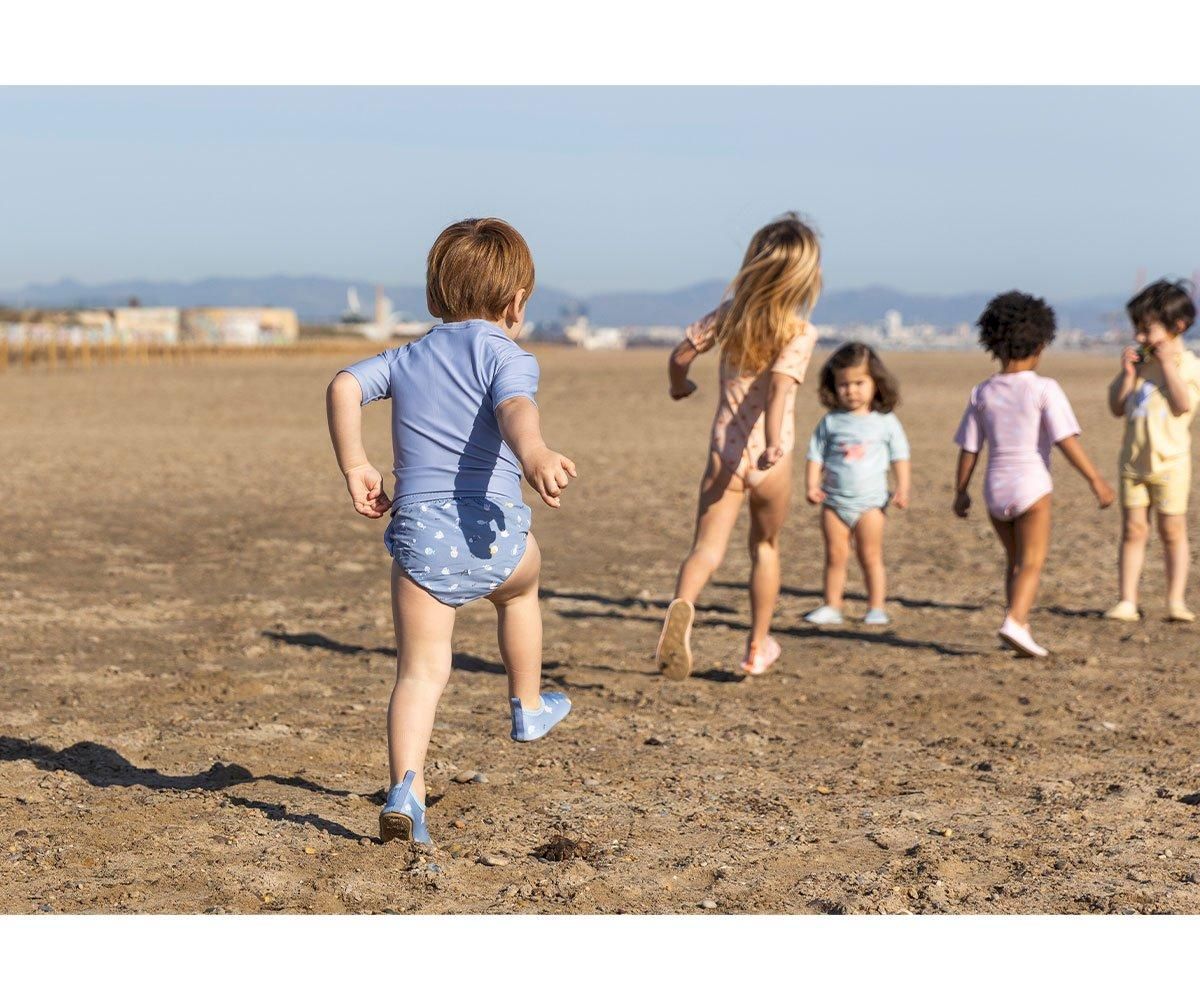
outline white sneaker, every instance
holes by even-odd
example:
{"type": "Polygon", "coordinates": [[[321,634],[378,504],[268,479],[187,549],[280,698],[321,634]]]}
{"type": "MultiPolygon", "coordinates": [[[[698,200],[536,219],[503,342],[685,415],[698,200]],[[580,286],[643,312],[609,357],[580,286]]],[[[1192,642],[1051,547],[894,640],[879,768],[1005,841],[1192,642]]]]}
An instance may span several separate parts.
{"type": "Polygon", "coordinates": [[[803,617],[806,622],[816,625],[840,625],[844,623],[843,615],[839,610],[828,605],[823,605],[803,617]]]}
{"type": "Polygon", "coordinates": [[[1047,650],[1034,641],[1028,628],[1020,625],[1007,615],[998,633],[1000,639],[1020,654],[1029,657],[1044,658],[1049,655],[1047,650]]]}

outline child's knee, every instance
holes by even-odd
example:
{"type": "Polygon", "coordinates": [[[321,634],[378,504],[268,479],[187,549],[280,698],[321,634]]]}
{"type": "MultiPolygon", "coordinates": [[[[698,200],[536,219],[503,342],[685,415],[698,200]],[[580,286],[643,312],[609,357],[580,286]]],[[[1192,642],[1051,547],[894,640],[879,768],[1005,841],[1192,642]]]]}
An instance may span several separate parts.
{"type": "Polygon", "coordinates": [[[1149,525],[1146,519],[1138,517],[1131,517],[1127,515],[1123,522],[1123,541],[1143,544],[1149,536],[1149,525]]]}
{"type": "Polygon", "coordinates": [[[718,568],[723,560],[725,552],[725,546],[711,543],[698,543],[693,548],[691,555],[693,559],[698,561],[712,570],[718,568]]]}
{"type": "Polygon", "coordinates": [[[439,684],[444,686],[450,678],[452,667],[452,658],[446,654],[426,655],[415,653],[413,654],[403,654],[399,657],[397,667],[397,683],[404,681],[426,684],[439,684]]]}
{"type": "Polygon", "coordinates": [[[1160,516],[1158,525],[1160,536],[1165,545],[1176,545],[1187,541],[1186,521],[1182,516],[1160,516]]]}
{"type": "Polygon", "coordinates": [[[777,553],[779,546],[779,534],[776,532],[769,535],[752,533],[749,543],[749,550],[752,557],[769,556],[777,553]]]}

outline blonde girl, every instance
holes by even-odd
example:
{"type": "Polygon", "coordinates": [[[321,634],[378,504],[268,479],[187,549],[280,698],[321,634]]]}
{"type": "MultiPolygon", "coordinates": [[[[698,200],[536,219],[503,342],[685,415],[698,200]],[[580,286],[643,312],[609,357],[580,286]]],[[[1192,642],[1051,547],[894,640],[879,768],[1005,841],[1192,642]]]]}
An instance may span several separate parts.
{"type": "Polygon", "coordinates": [[[720,346],[719,392],[706,468],[701,481],[693,547],[681,566],[655,655],[660,671],[671,680],[685,679],[693,669],[690,636],[698,596],[722,560],[744,497],[750,497],[751,621],[742,669],[749,674],[762,674],[780,657],[780,647],[769,631],[780,587],[779,540],[792,493],[795,389],[804,377],[817,338],[808,318],[821,289],[820,250],[816,232],[791,212],[755,232],[727,299],[718,308],[688,328],[669,358],[670,397],[681,400],[697,390],[687,373],[697,355],[720,346]]]}

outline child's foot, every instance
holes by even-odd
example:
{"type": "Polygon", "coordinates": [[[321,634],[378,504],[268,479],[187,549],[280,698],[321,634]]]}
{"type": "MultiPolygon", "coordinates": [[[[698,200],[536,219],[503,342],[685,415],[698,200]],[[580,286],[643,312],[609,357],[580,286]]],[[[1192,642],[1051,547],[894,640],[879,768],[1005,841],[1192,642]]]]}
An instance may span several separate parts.
{"type": "Polygon", "coordinates": [[[405,773],[404,780],[391,788],[379,819],[380,837],[384,843],[397,839],[426,844],[431,843],[425,820],[425,807],[412,792],[411,788],[416,773],[410,770],[405,773]]]}
{"type": "Polygon", "coordinates": [[[511,698],[512,728],[511,737],[514,741],[527,742],[539,739],[545,735],[571,711],[571,703],[565,695],[557,692],[546,692],[541,695],[541,704],[539,709],[532,711],[526,710],[518,698],[511,698]]]}
{"type": "Polygon", "coordinates": [[[1122,600],[1103,614],[1106,619],[1127,622],[1137,622],[1140,618],[1140,614],[1134,602],[1122,600]]]}
{"type": "Polygon", "coordinates": [[[863,624],[870,626],[885,626],[890,624],[890,619],[884,609],[880,608],[869,608],[863,619],[863,624]]]}
{"type": "Polygon", "coordinates": [[[1183,622],[1194,622],[1196,615],[1184,606],[1180,605],[1169,605],[1167,617],[1168,621],[1183,622]]]}
{"type": "Polygon", "coordinates": [[[1009,616],[1005,620],[998,633],[1000,639],[1020,654],[1029,657],[1043,658],[1048,656],[1048,650],[1034,641],[1028,627],[1020,625],[1009,616]]]}
{"type": "Polygon", "coordinates": [[[840,625],[844,623],[843,614],[837,609],[828,605],[823,605],[803,617],[806,622],[816,625],[840,625]]]}
{"type": "Polygon", "coordinates": [[[746,673],[752,675],[760,675],[764,673],[774,664],[781,654],[781,648],[776,640],[769,635],[761,644],[750,642],[746,657],[740,667],[746,673]]]}
{"type": "Polygon", "coordinates": [[[693,605],[688,601],[676,598],[669,605],[656,652],[656,662],[661,673],[670,680],[683,680],[692,672],[693,661],[690,646],[690,635],[695,613],[693,605]]]}

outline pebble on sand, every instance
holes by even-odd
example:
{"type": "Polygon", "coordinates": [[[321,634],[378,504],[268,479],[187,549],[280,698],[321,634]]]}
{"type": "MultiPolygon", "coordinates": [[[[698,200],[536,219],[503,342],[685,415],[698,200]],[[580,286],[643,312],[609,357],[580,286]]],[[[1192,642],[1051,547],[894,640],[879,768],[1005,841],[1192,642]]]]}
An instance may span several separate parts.
{"type": "Polygon", "coordinates": [[[461,771],[455,774],[452,780],[456,783],[462,784],[471,783],[487,783],[488,779],[484,773],[468,770],[466,771],[461,771]]]}
{"type": "Polygon", "coordinates": [[[489,867],[500,867],[509,864],[509,858],[500,855],[482,854],[479,858],[479,863],[489,867]]]}
{"type": "Polygon", "coordinates": [[[716,909],[718,904],[712,899],[704,899],[699,903],[700,908],[708,910],[716,909]]]}

